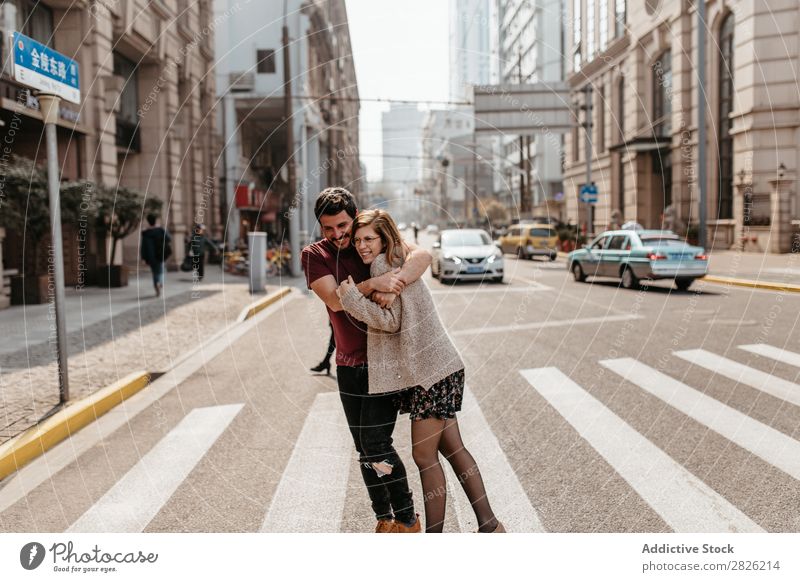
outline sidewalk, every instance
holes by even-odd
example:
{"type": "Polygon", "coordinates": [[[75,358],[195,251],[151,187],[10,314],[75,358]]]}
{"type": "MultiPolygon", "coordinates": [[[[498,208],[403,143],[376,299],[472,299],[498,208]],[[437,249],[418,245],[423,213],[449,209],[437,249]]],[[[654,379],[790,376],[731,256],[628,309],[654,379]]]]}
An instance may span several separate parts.
{"type": "Polygon", "coordinates": [[[786,254],[776,254],[761,252],[722,251],[712,251],[709,256],[709,276],[729,279],[752,286],[757,286],[761,284],[800,286],[800,253],[786,254]]]}
{"type": "MultiPolygon", "coordinates": [[[[218,265],[208,265],[203,282],[194,283],[189,273],[167,272],[162,298],[155,298],[148,268],[131,273],[128,287],[118,289],[86,288],[82,290],[68,289],[66,293],[66,309],[70,396],[71,401],[85,397],[137,371],[162,372],[170,369],[175,361],[236,320],[242,310],[261,296],[249,294],[246,278],[223,273],[218,265]]],[[[57,408],[59,399],[55,350],[55,321],[50,305],[15,306],[0,311],[0,404],[0,444],[28,429],[57,408]]],[[[267,292],[276,290],[270,283],[267,292]]]]}

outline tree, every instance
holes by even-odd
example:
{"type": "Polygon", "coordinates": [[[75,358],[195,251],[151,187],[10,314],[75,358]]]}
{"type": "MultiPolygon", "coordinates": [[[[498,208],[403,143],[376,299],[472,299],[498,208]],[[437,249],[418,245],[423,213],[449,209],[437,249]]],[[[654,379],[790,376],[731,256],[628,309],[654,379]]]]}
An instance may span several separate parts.
{"type": "Polygon", "coordinates": [[[4,196],[0,205],[0,226],[22,233],[27,247],[32,249],[31,269],[26,271],[28,275],[38,275],[38,257],[41,241],[50,229],[49,201],[46,171],[32,160],[12,154],[11,161],[0,178],[4,196]]]}
{"type": "Polygon", "coordinates": [[[493,225],[500,224],[504,224],[508,222],[508,213],[506,209],[498,200],[490,199],[483,204],[483,211],[485,215],[493,225]]]}

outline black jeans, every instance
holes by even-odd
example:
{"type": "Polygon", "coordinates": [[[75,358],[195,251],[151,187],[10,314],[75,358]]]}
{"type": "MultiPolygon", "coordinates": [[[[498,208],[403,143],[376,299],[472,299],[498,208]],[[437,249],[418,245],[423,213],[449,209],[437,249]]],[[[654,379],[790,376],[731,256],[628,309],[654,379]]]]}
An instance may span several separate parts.
{"type": "Polygon", "coordinates": [[[356,367],[337,366],[337,378],[340,396],[348,424],[358,453],[361,472],[377,519],[395,519],[407,523],[415,521],[412,494],[408,485],[405,467],[393,446],[392,435],[397,417],[397,407],[393,394],[368,395],[368,369],[365,365],[356,367]],[[392,466],[391,473],[381,475],[371,464],[383,462],[392,466]]]}

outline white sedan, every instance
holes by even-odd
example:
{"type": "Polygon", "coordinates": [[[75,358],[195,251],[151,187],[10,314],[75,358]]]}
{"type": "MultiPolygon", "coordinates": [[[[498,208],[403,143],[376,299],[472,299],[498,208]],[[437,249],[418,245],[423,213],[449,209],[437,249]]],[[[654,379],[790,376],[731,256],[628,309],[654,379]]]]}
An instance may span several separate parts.
{"type": "Polygon", "coordinates": [[[503,282],[504,263],[502,252],[495,245],[486,231],[478,229],[465,229],[461,230],[443,230],[433,246],[433,260],[431,268],[433,276],[443,282],[447,280],[482,280],[489,279],[495,282],[503,282]]]}

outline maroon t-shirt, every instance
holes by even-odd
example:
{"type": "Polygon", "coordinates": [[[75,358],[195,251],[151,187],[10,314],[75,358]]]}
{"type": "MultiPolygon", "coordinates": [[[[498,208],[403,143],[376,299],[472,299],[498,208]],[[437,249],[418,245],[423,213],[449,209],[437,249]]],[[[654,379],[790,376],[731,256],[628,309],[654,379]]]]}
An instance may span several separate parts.
{"type": "MultiPolygon", "coordinates": [[[[356,284],[362,282],[370,277],[370,267],[365,264],[352,246],[340,250],[326,238],[303,248],[301,260],[309,288],[313,282],[327,275],[332,275],[338,284],[351,275],[356,284]]],[[[367,363],[367,326],[353,318],[344,311],[335,312],[328,308],[328,313],[333,327],[336,346],[336,364],[342,366],[357,366],[367,363]]]]}

